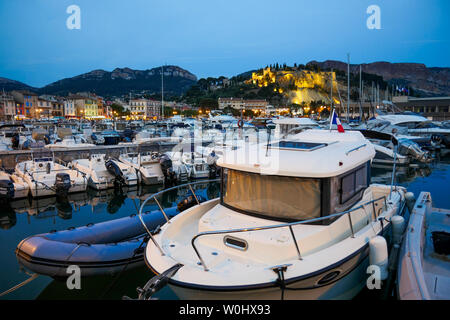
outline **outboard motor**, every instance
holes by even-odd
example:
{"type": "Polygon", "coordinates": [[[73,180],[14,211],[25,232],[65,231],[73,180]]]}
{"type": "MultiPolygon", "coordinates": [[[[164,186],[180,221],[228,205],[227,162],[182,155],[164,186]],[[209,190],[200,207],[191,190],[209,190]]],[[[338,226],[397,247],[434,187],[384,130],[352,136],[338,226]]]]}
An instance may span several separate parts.
{"type": "Polygon", "coordinates": [[[216,163],[218,158],[214,150],[208,155],[207,159],[207,163],[209,167],[209,179],[216,178],[218,173],[218,168],[216,163]]]}
{"type": "Polygon", "coordinates": [[[47,134],[45,136],[44,134],[43,140],[46,146],[47,145],[51,143],[51,141],[50,136],[47,134]]]}
{"type": "Polygon", "coordinates": [[[441,148],[442,146],[446,148],[450,148],[450,140],[445,137],[447,136],[437,134],[433,134],[431,137],[431,141],[437,146],[435,147],[441,148]]]}
{"type": "Polygon", "coordinates": [[[22,149],[25,150],[29,150],[31,147],[32,141],[28,139],[22,144],[22,149]]]}
{"type": "Polygon", "coordinates": [[[176,174],[173,169],[172,162],[168,155],[164,154],[160,157],[160,163],[162,171],[164,175],[164,181],[166,185],[171,185],[175,184],[176,180],[176,174]]]}
{"type": "Polygon", "coordinates": [[[67,195],[68,192],[71,186],[70,175],[67,173],[57,173],[56,176],[55,182],[55,186],[56,194],[59,196],[67,195]]]}
{"type": "Polygon", "coordinates": [[[9,180],[0,180],[0,198],[9,200],[13,198],[14,196],[14,184],[9,180]]]}
{"type": "Polygon", "coordinates": [[[399,145],[399,152],[400,154],[412,157],[412,158],[421,162],[429,162],[431,158],[430,157],[428,152],[421,149],[418,144],[408,139],[404,138],[400,138],[398,139],[399,145]]]}
{"type": "MultiPolygon", "coordinates": [[[[182,212],[198,204],[197,201],[193,195],[190,195],[188,196],[177,204],[177,207],[180,212],[182,212]]],[[[197,195],[196,196],[197,198],[200,203],[204,202],[206,199],[201,196],[197,195]]]]}
{"type": "Polygon", "coordinates": [[[125,184],[125,180],[123,176],[123,173],[116,163],[110,159],[105,163],[107,170],[107,171],[115,177],[114,184],[115,187],[120,187],[124,185],[125,184]]]}
{"type": "Polygon", "coordinates": [[[11,137],[12,147],[15,151],[16,150],[19,148],[20,138],[18,133],[13,133],[15,134],[11,137]]]}

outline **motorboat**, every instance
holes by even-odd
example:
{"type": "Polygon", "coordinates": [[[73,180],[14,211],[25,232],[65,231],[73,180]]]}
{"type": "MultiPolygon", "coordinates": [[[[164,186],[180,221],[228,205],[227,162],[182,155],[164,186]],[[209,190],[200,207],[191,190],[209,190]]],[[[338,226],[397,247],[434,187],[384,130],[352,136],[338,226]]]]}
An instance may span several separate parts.
{"type": "Polygon", "coordinates": [[[105,154],[91,154],[88,159],[76,159],[71,162],[72,167],[76,169],[85,174],[88,178],[88,185],[93,188],[97,190],[102,190],[114,187],[114,182],[116,178],[107,170],[105,163],[106,163],[105,154]]]}
{"type": "Polygon", "coordinates": [[[450,263],[449,259],[450,249],[450,210],[434,208],[430,192],[421,192],[415,204],[409,220],[400,252],[397,273],[397,294],[399,299],[404,300],[450,300],[450,263]]]}
{"type": "Polygon", "coordinates": [[[17,163],[15,169],[15,173],[25,181],[29,186],[32,197],[40,197],[54,195],[62,195],[70,193],[85,191],[87,187],[87,179],[86,175],[76,170],[71,169],[63,165],[58,163],[52,158],[41,157],[43,158],[34,158],[30,160],[17,163]]]}
{"type": "Polygon", "coordinates": [[[11,200],[14,199],[24,198],[28,196],[29,192],[29,186],[22,178],[15,174],[10,174],[4,171],[0,171],[0,198],[11,200]]]}
{"type": "Polygon", "coordinates": [[[184,154],[180,151],[170,151],[165,153],[166,157],[171,160],[171,166],[173,171],[176,176],[177,181],[182,182],[186,182],[189,180],[190,176],[190,169],[187,165],[182,162],[182,154],[184,154]]]}
{"type": "Polygon", "coordinates": [[[393,164],[395,162],[400,165],[407,165],[412,161],[416,161],[426,163],[431,161],[431,157],[428,151],[423,150],[417,143],[407,138],[402,135],[390,134],[373,130],[358,129],[369,141],[373,143],[376,151],[376,154],[373,162],[380,164],[393,164]],[[395,140],[397,148],[393,145],[395,140]]]}
{"type": "Polygon", "coordinates": [[[70,136],[66,136],[61,140],[53,142],[55,143],[45,145],[46,148],[51,149],[57,149],[62,148],[66,149],[85,148],[93,148],[97,145],[86,142],[88,141],[81,135],[72,135],[70,136]]]}
{"type": "Polygon", "coordinates": [[[181,156],[181,163],[186,166],[189,172],[189,177],[193,179],[208,179],[210,172],[209,167],[206,158],[199,154],[195,152],[184,152],[181,156]]]}
{"type": "MultiPolygon", "coordinates": [[[[374,146],[359,132],[353,131],[306,130],[282,140],[250,146],[249,152],[233,151],[220,158],[216,164],[222,168],[220,197],[192,206],[164,224],[157,234],[151,232],[144,257],[149,268],[157,275],[147,283],[146,288],[163,279],[180,299],[227,299],[237,300],[292,299],[352,299],[366,285],[371,239],[389,239],[392,217],[403,213],[406,189],[400,187],[370,183],[370,167],[375,154],[374,146]]],[[[141,297],[148,297],[144,292],[141,297]]]]}
{"type": "Polygon", "coordinates": [[[399,114],[393,114],[379,115],[377,118],[381,120],[387,120],[392,124],[397,126],[406,127],[409,134],[414,135],[420,135],[429,136],[435,134],[444,136],[450,139],[450,129],[439,125],[424,117],[417,114],[411,113],[401,113],[399,114]]]}
{"type": "Polygon", "coordinates": [[[158,152],[140,152],[138,153],[128,153],[119,155],[119,160],[123,163],[135,169],[138,176],[139,182],[147,185],[164,184],[164,175],[162,171],[158,152]]]}
{"type": "Polygon", "coordinates": [[[126,164],[122,162],[117,159],[113,158],[106,160],[105,165],[109,173],[114,177],[115,187],[120,186],[134,186],[138,184],[138,180],[136,170],[134,166],[126,164]]]}

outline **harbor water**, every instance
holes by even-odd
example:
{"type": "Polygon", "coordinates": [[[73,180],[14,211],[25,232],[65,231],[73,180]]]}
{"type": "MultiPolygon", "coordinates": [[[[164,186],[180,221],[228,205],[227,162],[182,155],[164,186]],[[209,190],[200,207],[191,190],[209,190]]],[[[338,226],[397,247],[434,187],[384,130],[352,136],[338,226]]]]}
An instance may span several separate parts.
{"type": "MultiPolygon", "coordinates": [[[[92,190],[77,194],[70,194],[68,198],[60,199],[53,197],[29,200],[25,199],[2,204],[0,215],[0,255],[3,269],[0,278],[0,294],[29,278],[31,273],[20,266],[15,255],[15,250],[20,241],[30,236],[51,231],[83,226],[89,223],[97,223],[136,214],[143,201],[152,194],[163,189],[159,187],[142,187],[120,191],[109,190],[100,192],[92,190]]],[[[58,280],[42,275],[14,291],[3,296],[0,299],[120,299],[124,296],[137,297],[136,288],[142,286],[152,277],[152,272],[144,265],[131,270],[126,270],[120,274],[81,278],[81,289],[68,290],[65,280],[58,280]]],[[[402,167],[397,168],[396,183],[405,187],[417,197],[422,190],[431,192],[434,207],[450,209],[450,191],[447,186],[450,179],[450,156],[448,155],[437,159],[429,165],[402,167]]],[[[392,167],[373,167],[371,171],[372,183],[390,184],[391,180],[392,167]]],[[[219,195],[220,190],[218,182],[211,182],[196,186],[196,193],[207,199],[211,199],[219,195]]],[[[186,196],[182,191],[176,191],[163,194],[162,204],[165,208],[174,206],[186,196]]],[[[178,299],[167,286],[155,295],[160,299],[178,299]]],[[[144,210],[157,210],[156,203],[151,203],[144,210]]],[[[364,292],[359,296],[364,299],[364,292]]]]}

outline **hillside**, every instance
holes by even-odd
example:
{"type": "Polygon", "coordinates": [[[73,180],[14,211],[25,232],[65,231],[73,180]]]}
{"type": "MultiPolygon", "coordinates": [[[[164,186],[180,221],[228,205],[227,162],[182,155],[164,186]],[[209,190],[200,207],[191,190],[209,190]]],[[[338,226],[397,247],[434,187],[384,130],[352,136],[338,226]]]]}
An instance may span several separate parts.
{"type": "MultiPolygon", "coordinates": [[[[363,72],[380,76],[390,85],[397,85],[412,88],[422,96],[446,96],[450,95],[450,68],[427,68],[424,64],[414,63],[400,63],[378,62],[361,64],[361,68],[363,72]]],[[[347,72],[347,64],[344,62],[331,60],[327,60],[323,62],[311,61],[306,65],[316,65],[323,70],[327,70],[331,68],[345,72],[347,72]]],[[[350,73],[359,74],[359,65],[350,64],[350,73]]]]}
{"type": "MultiPolygon", "coordinates": [[[[103,70],[96,70],[70,78],[63,79],[50,84],[40,89],[38,93],[65,95],[71,92],[81,92],[85,91],[94,92],[100,95],[123,95],[132,92],[138,93],[143,92],[151,94],[161,92],[161,67],[157,67],[149,70],[135,70],[128,68],[117,68],[110,72],[103,70]]],[[[176,66],[164,66],[164,93],[176,95],[180,95],[190,88],[197,80],[196,76],[188,71],[176,66]]]]}
{"type": "Polygon", "coordinates": [[[0,90],[8,91],[17,90],[24,90],[37,91],[37,89],[29,86],[21,82],[5,78],[0,77],[0,90]]]}

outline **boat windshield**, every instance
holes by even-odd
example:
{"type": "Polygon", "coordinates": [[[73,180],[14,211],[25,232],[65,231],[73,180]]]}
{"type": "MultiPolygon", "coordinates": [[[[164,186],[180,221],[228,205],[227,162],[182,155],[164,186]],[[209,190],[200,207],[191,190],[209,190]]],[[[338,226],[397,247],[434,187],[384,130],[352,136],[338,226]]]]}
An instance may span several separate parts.
{"type": "Polygon", "coordinates": [[[223,168],[222,184],[223,188],[222,197],[222,204],[233,209],[244,213],[267,217],[275,220],[288,221],[294,221],[305,220],[320,217],[321,213],[321,183],[320,179],[293,177],[262,175],[256,173],[246,172],[223,168]]]}

